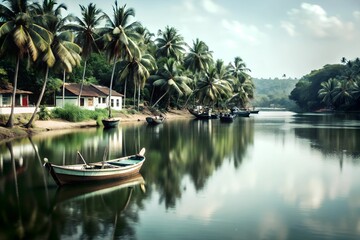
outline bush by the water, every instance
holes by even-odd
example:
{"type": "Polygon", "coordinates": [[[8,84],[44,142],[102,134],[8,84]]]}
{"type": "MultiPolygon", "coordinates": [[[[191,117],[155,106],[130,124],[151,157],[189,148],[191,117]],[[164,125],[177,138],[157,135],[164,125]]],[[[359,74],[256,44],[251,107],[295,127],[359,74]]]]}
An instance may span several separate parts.
{"type": "Polygon", "coordinates": [[[72,122],[79,122],[87,120],[98,120],[104,118],[106,118],[107,114],[107,110],[105,109],[97,109],[94,111],[92,110],[82,109],[79,107],[71,104],[67,104],[62,108],[56,108],[52,111],[52,115],[54,118],[58,118],[66,120],[72,122]]]}

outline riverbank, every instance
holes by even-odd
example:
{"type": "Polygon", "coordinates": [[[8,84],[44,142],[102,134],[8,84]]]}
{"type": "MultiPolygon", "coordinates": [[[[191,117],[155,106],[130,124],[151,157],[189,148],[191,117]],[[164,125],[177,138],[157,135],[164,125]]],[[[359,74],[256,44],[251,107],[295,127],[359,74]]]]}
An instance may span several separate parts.
{"type": "MultiPolygon", "coordinates": [[[[98,127],[97,121],[93,120],[78,122],[71,122],[60,119],[52,119],[50,120],[36,120],[33,125],[33,128],[27,129],[17,125],[11,129],[0,127],[0,142],[3,142],[11,140],[15,138],[19,138],[29,136],[47,131],[51,131],[60,130],[82,128],[94,127],[98,127]]],[[[124,124],[137,123],[141,124],[146,122],[146,117],[151,116],[151,112],[147,110],[134,114],[130,114],[120,113],[114,118],[120,118],[120,124],[124,124]]],[[[168,122],[175,119],[189,119],[194,117],[186,110],[178,110],[173,109],[164,114],[168,122]]]]}

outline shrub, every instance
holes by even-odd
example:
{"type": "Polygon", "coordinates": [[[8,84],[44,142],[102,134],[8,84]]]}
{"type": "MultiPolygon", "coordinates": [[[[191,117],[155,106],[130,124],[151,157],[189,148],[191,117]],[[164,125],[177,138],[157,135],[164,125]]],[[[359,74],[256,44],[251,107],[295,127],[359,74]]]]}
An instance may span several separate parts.
{"type": "Polygon", "coordinates": [[[44,106],[40,106],[40,111],[39,109],[38,115],[40,120],[49,120],[51,117],[51,112],[44,106]]]}
{"type": "Polygon", "coordinates": [[[107,114],[107,110],[105,109],[96,109],[95,111],[91,110],[82,109],[79,107],[71,104],[67,104],[62,108],[55,108],[52,112],[53,117],[62,119],[73,122],[79,122],[92,119],[93,120],[97,120],[101,118],[105,118],[107,114]]]}

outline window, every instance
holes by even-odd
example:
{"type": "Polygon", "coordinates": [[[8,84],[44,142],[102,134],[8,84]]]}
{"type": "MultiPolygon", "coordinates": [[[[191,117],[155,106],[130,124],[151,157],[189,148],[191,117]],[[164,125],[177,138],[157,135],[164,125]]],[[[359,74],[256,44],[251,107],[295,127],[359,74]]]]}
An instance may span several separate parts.
{"type": "Polygon", "coordinates": [[[120,106],[120,102],[118,98],[116,101],[116,106],[119,107],[120,106]]]}
{"type": "Polygon", "coordinates": [[[88,98],[88,106],[93,106],[93,98],[88,98]]]}
{"type": "Polygon", "coordinates": [[[102,103],[106,104],[104,103],[106,103],[106,98],[104,96],[102,99],[102,103]]]}
{"type": "Polygon", "coordinates": [[[114,99],[111,99],[111,107],[114,107],[114,99]]]}
{"type": "Polygon", "coordinates": [[[81,97],[80,102],[80,106],[84,106],[84,102],[85,102],[83,97],[82,99],[81,97]]]}
{"type": "Polygon", "coordinates": [[[11,96],[7,94],[6,95],[2,95],[2,105],[5,106],[11,106],[11,96]]]}

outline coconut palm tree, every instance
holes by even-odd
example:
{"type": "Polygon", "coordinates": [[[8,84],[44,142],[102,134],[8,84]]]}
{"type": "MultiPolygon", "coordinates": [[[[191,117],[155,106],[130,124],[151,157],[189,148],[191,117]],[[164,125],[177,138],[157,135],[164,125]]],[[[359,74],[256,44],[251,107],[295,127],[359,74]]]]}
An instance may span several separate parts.
{"type": "Polygon", "coordinates": [[[321,98],[322,102],[323,102],[330,108],[332,108],[334,103],[334,96],[335,90],[339,84],[339,80],[338,80],[334,78],[330,78],[330,79],[326,81],[321,83],[321,88],[318,93],[319,98],[321,98]]]}
{"type": "Polygon", "coordinates": [[[140,92],[141,88],[143,88],[147,79],[150,75],[150,71],[155,70],[156,66],[155,59],[150,54],[146,54],[142,55],[140,51],[140,55],[132,57],[131,61],[125,60],[120,62],[119,80],[122,81],[133,80],[135,88],[134,93],[134,105],[135,103],[135,98],[136,88],[137,86],[138,97],[137,106],[139,110],[140,92]]]}
{"type": "Polygon", "coordinates": [[[84,85],[87,62],[92,53],[97,52],[95,53],[101,52],[97,43],[97,39],[100,38],[101,30],[100,25],[102,20],[106,19],[106,14],[103,13],[102,10],[97,8],[95,4],[91,3],[86,7],[79,4],[81,11],[81,18],[77,17],[71,18],[75,23],[67,24],[66,29],[70,30],[75,32],[76,36],[76,40],[77,44],[83,48],[81,56],[84,61],[84,65],[82,77],[79,94],[79,107],[83,86],[84,85]]]}
{"type": "Polygon", "coordinates": [[[43,27],[36,23],[34,21],[29,11],[28,0],[3,0],[4,4],[0,4],[0,56],[7,56],[14,57],[16,60],[15,73],[13,83],[13,88],[11,110],[10,116],[6,124],[7,127],[13,127],[13,116],[14,112],[16,91],[17,89],[18,74],[20,62],[23,58],[29,56],[33,61],[37,60],[40,52],[44,52],[49,49],[49,45],[52,41],[52,34],[43,27]]]}
{"type": "MultiPolygon", "coordinates": [[[[154,87],[159,88],[164,91],[163,95],[154,103],[152,107],[155,107],[159,103],[161,99],[168,95],[170,100],[171,93],[175,92],[180,96],[187,95],[191,93],[192,91],[188,84],[193,80],[183,75],[180,69],[180,65],[174,58],[169,58],[162,67],[158,70],[156,74],[149,77],[149,81],[152,81],[154,87]]],[[[169,103],[168,101],[167,106],[168,108],[169,103]]]]}
{"type": "Polygon", "coordinates": [[[196,39],[193,43],[193,47],[190,47],[189,51],[186,55],[184,59],[184,66],[187,70],[188,69],[194,73],[196,73],[207,70],[213,62],[212,51],[210,51],[208,47],[204,42],[199,40],[200,39],[196,39]]]}
{"type": "Polygon", "coordinates": [[[238,101],[238,102],[241,106],[245,106],[253,97],[255,87],[252,81],[251,76],[246,72],[251,72],[251,71],[248,67],[247,69],[245,62],[239,57],[235,57],[234,62],[229,64],[229,71],[232,76],[234,79],[233,87],[235,94],[230,100],[231,101],[238,101]]]}
{"type": "Polygon", "coordinates": [[[34,13],[33,11],[34,16],[39,20],[39,24],[44,24],[43,28],[44,27],[48,29],[52,33],[54,37],[52,42],[47,51],[43,53],[42,62],[46,63],[45,64],[45,76],[41,92],[37,102],[32,116],[28,122],[25,127],[29,128],[31,126],[41,102],[46,88],[48,78],[49,68],[53,67],[56,62],[62,65],[63,71],[72,72],[72,67],[80,64],[81,57],[80,55],[81,49],[78,45],[74,43],[74,36],[72,32],[66,31],[62,31],[64,24],[66,20],[61,18],[61,13],[60,9],[66,9],[66,5],[61,5],[55,9],[56,2],[52,0],[44,0],[42,7],[36,3],[33,7],[34,13]]]}
{"type": "MultiPolygon", "coordinates": [[[[116,67],[117,60],[124,60],[131,61],[134,56],[140,56],[140,50],[135,41],[140,38],[135,29],[141,26],[139,22],[130,22],[130,17],[135,17],[135,12],[133,8],[126,9],[126,5],[119,7],[116,0],[113,9],[113,22],[110,17],[106,16],[106,34],[104,35],[105,47],[105,51],[109,62],[113,65],[113,69],[110,82],[109,99],[109,119],[111,116],[111,108],[110,103],[112,86],[116,67]]],[[[124,106],[125,108],[127,82],[125,79],[124,96],[124,106]]]]}
{"type": "Polygon", "coordinates": [[[231,85],[229,81],[223,79],[219,79],[216,68],[212,66],[205,72],[203,77],[198,81],[197,88],[195,91],[195,93],[198,97],[200,104],[205,105],[211,105],[215,104],[215,102],[228,99],[232,94],[233,90],[231,85]]]}
{"type": "Polygon", "coordinates": [[[351,93],[351,86],[352,82],[347,82],[349,81],[342,80],[336,86],[334,90],[334,99],[333,97],[334,102],[340,106],[343,105],[345,106],[350,104],[349,103],[354,99],[351,93]]]}
{"type": "Polygon", "coordinates": [[[184,41],[183,37],[179,34],[178,33],[176,29],[172,27],[166,26],[164,31],[159,30],[158,35],[159,36],[155,41],[157,46],[156,57],[160,58],[162,57],[169,58],[171,57],[177,60],[178,60],[182,59],[184,51],[185,51],[184,47],[186,44],[184,41]]]}

